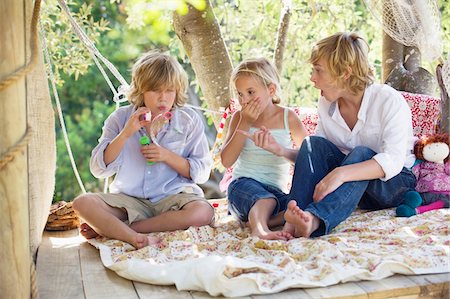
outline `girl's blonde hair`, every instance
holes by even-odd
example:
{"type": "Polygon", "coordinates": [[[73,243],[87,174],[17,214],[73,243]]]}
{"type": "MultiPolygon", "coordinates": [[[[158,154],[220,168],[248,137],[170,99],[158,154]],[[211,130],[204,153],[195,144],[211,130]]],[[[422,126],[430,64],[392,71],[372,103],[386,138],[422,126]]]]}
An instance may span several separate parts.
{"type": "Polygon", "coordinates": [[[347,88],[354,93],[365,89],[366,87],[374,82],[374,75],[368,59],[369,45],[363,38],[356,33],[352,32],[340,32],[318,41],[313,48],[309,60],[311,64],[316,64],[319,60],[324,59],[331,74],[339,86],[347,88]],[[350,78],[345,78],[346,74],[351,69],[350,78]]]}
{"type": "Polygon", "coordinates": [[[128,97],[128,101],[136,107],[140,107],[144,105],[143,93],[149,91],[155,91],[166,88],[173,88],[176,92],[176,97],[174,105],[179,107],[184,105],[187,99],[188,76],[182,67],[175,58],[167,54],[153,51],[144,54],[137,60],[132,69],[132,81],[127,95],[128,97]]]}
{"type": "Polygon", "coordinates": [[[272,83],[276,88],[275,93],[272,99],[273,104],[278,104],[281,102],[281,98],[282,92],[280,82],[280,77],[274,65],[270,61],[265,58],[254,58],[252,59],[247,59],[241,62],[233,71],[231,75],[230,84],[230,89],[232,93],[231,97],[237,97],[236,82],[239,77],[243,75],[248,76],[253,76],[255,80],[259,80],[263,85],[267,87],[272,83]]]}

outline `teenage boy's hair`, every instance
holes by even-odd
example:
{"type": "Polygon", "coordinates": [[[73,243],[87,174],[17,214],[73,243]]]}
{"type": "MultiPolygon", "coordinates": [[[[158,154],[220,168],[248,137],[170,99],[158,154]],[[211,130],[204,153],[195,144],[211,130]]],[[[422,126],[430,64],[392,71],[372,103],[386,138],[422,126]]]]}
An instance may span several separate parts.
{"type": "Polygon", "coordinates": [[[274,65],[270,61],[265,58],[255,58],[251,59],[247,59],[241,62],[233,71],[231,75],[230,84],[230,89],[232,93],[232,97],[237,97],[236,87],[235,83],[238,78],[243,75],[248,76],[253,76],[257,80],[267,87],[271,84],[275,85],[276,89],[275,94],[272,99],[272,103],[279,104],[281,101],[281,92],[280,77],[274,65]]]}
{"type": "Polygon", "coordinates": [[[341,87],[346,87],[355,93],[364,89],[374,82],[374,75],[368,59],[369,45],[361,36],[353,32],[340,32],[319,41],[313,47],[309,61],[313,65],[323,58],[332,76],[341,87]],[[351,69],[350,78],[345,78],[346,72],[351,69]]]}
{"type": "Polygon", "coordinates": [[[187,97],[188,78],[186,73],[182,67],[175,58],[167,54],[153,51],[144,54],[137,60],[132,69],[132,80],[129,92],[128,93],[128,101],[138,107],[144,106],[144,102],[143,93],[149,91],[155,91],[167,88],[173,88],[176,92],[176,98],[174,104],[179,107],[185,104],[187,97]]]}

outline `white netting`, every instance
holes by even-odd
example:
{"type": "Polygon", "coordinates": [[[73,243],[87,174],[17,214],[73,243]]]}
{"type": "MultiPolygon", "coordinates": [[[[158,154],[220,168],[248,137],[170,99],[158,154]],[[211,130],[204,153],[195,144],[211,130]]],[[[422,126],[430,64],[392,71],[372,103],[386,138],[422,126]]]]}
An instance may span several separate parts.
{"type": "Polygon", "coordinates": [[[380,23],[383,29],[391,38],[400,43],[407,46],[413,46],[418,48],[423,58],[429,60],[434,60],[442,55],[443,47],[441,35],[440,15],[437,4],[437,0],[364,0],[367,6],[374,16],[380,23]]]}

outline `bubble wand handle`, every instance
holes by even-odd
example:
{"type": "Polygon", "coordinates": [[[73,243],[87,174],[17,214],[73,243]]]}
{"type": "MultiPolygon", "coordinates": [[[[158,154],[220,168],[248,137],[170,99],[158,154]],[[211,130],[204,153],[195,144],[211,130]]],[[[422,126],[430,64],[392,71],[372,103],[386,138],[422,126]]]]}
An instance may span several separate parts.
{"type": "MultiPolygon", "coordinates": [[[[139,141],[142,147],[143,146],[151,144],[151,142],[150,138],[146,135],[142,135],[139,140],[139,141]]],[[[155,162],[149,161],[147,161],[148,166],[149,165],[151,165],[155,164],[155,162]]]]}

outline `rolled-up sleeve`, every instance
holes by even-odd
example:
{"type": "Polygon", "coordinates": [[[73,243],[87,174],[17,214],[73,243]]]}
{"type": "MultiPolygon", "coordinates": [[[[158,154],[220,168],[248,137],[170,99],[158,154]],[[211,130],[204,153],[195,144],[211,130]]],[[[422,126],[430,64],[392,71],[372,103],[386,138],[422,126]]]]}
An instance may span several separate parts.
{"type": "Polygon", "coordinates": [[[204,126],[198,115],[195,112],[192,118],[191,129],[187,139],[188,154],[186,158],[188,160],[190,167],[190,175],[193,182],[199,184],[205,183],[209,178],[211,170],[212,164],[212,158],[210,154],[207,140],[206,136],[204,132],[204,126]]]}
{"type": "Polygon", "coordinates": [[[373,157],[382,168],[385,174],[385,177],[379,179],[386,181],[400,173],[405,163],[406,155],[408,148],[408,144],[410,137],[410,132],[412,132],[411,113],[409,108],[401,97],[399,101],[395,101],[396,105],[393,107],[389,107],[385,106],[384,117],[382,120],[381,137],[381,151],[373,157]]]}
{"type": "Polygon", "coordinates": [[[104,161],[104,152],[107,147],[112,141],[120,132],[122,128],[119,118],[116,112],[108,117],[105,122],[103,127],[103,131],[101,136],[99,140],[99,144],[94,148],[91,155],[90,164],[90,168],[91,172],[95,177],[100,178],[105,178],[115,174],[119,168],[122,163],[123,157],[123,151],[121,151],[117,158],[112,162],[110,164],[106,165],[104,161]]]}

